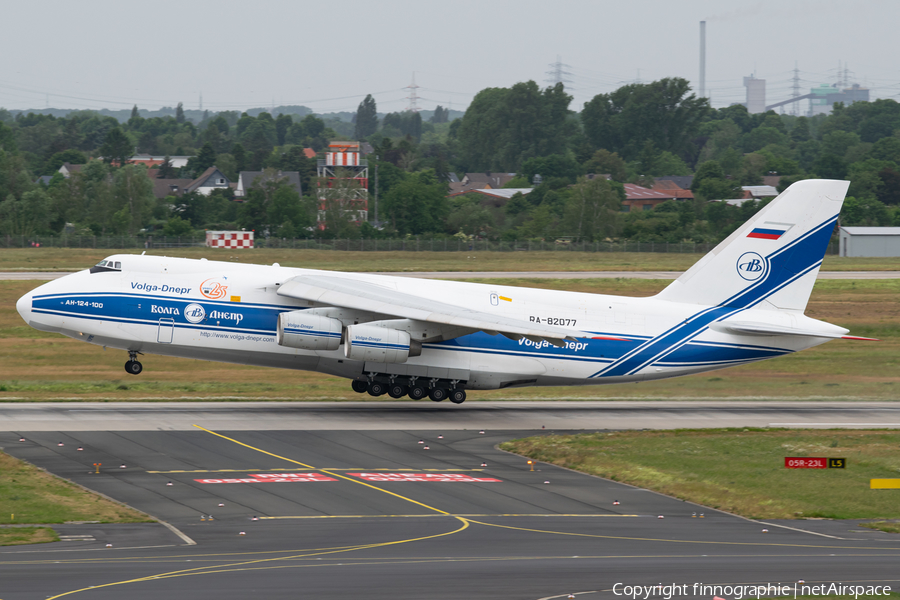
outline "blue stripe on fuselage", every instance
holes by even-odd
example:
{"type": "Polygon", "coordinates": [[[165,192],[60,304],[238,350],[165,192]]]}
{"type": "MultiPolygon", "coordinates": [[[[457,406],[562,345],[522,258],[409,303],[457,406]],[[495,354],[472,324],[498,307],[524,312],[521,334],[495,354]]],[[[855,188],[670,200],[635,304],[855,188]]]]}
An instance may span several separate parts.
{"type": "Polygon", "coordinates": [[[241,303],[220,303],[201,300],[112,293],[69,293],[35,296],[32,300],[32,311],[75,317],[148,324],[157,322],[161,318],[173,318],[177,325],[193,328],[228,328],[261,332],[274,332],[277,322],[277,316],[287,308],[261,305],[245,305],[241,303]],[[190,304],[198,304],[204,308],[207,317],[198,323],[192,323],[185,318],[184,309],[190,304]]]}

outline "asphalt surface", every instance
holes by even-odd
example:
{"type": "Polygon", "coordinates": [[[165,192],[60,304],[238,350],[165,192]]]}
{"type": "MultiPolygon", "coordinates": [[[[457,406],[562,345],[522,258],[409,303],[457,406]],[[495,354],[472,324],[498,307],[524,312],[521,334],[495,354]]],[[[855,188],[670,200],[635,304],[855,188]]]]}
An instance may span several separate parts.
{"type": "Polygon", "coordinates": [[[96,431],[193,430],[196,423],[215,430],[435,430],[467,430],[487,428],[492,430],[591,429],[658,429],[724,427],[900,427],[900,402],[729,401],[560,401],[494,402],[470,401],[458,406],[448,402],[438,403],[425,400],[417,402],[139,402],[54,402],[48,403],[0,402],[0,421],[2,429],[21,431],[96,431]]]}
{"type": "MultiPolygon", "coordinates": [[[[496,443],[537,432],[443,429],[422,430],[269,431],[197,429],[189,431],[11,431],[0,434],[0,445],[9,453],[165,520],[181,535],[160,525],[67,525],[66,535],[85,535],[92,539],[0,549],[0,598],[7,600],[69,597],[98,599],[281,598],[543,598],[576,596],[622,598],[611,591],[616,584],[736,584],[844,582],[898,585],[900,537],[857,528],[856,522],[797,522],[762,524],[617,483],[538,463],[532,472],[523,458],[494,449],[496,443]],[[90,473],[95,462],[102,463],[100,475],[90,473]]],[[[712,599],[713,593],[693,593],[679,596],[712,599]]]]}
{"type": "MultiPolygon", "coordinates": [[[[518,278],[561,279],[629,278],[636,279],[650,279],[673,280],[679,277],[682,273],[677,271],[591,271],[587,272],[571,271],[479,272],[445,272],[385,272],[379,274],[428,279],[481,279],[488,278],[495,279],[518,278]]],[[[900,279],[900,271],[825,271],[818,274],[818,279],[900,279]]],[[[71,272],[0,272],[0,280],[25,280],[46,281],[61,278],[71,272]]]]}

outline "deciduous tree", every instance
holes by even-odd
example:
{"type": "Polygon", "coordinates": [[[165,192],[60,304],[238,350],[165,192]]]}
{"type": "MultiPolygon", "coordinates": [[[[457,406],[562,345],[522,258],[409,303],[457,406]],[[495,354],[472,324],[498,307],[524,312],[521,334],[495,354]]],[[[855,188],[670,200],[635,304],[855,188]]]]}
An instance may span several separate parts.
{"type": "Polygon", "coordinates": [[[363,139],[376,132],[378,126],[377,109],[376,103],[373,97],[369,93],[359,105],[356,113],[355,128],[354,136],[358,139],[363,139]]]}
{"type": "Polygon", "coordinates": [[[710,111],[708,100],[691,94],[688,81],[680,78],[666,78],[649,84],[631,84],[624,86],[609,94],[600,94],[585,104],[582,116],[585,133],[595,147],[617,152],[627,160],[636,159],[646,140],[651,140],[659,150],[668,151],[680,156],[687,152],[702,120],[710,111]]]}
{"type": "Polygon", "coordinates": [[[99,151],[106,163],[110,165],[114,164],[119,167],[122,167],[127,164],[128,160],[133,154],[133,144],[129,137],[117,126],[110,130],[106,136],[104,142],[99,151]]]}

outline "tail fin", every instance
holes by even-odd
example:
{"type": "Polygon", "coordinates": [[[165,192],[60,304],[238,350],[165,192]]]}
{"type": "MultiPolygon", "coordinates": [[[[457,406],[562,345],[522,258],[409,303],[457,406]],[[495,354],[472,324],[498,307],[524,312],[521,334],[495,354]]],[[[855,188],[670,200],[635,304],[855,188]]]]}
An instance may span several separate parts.
{"type": "Polygon", "coordinates": [[[657,299],[710,306],[752,307],[804,312],[849,185],[849,181],[827,180],[805,180],[793,184],[660,293],[657,299]]]}

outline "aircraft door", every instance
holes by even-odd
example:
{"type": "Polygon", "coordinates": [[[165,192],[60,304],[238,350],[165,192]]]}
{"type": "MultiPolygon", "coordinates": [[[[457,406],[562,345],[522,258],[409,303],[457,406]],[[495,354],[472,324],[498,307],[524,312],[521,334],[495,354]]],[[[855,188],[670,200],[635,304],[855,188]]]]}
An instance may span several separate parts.
{"type": "Polygon", "coordinates": [[[174,319],[168,318],[159,318],[158,339],[158,343],[173,343],[174,327],[174,319]]]}

